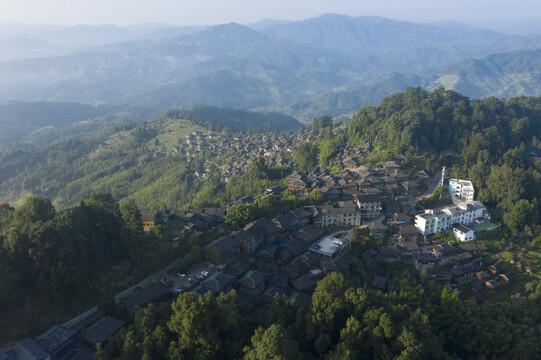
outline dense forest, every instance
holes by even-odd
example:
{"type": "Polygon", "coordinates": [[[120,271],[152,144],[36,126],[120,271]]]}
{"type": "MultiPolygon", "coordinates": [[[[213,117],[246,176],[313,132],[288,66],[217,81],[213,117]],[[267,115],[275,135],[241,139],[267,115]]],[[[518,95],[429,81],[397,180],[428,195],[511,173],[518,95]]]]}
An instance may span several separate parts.
{"type": "Polygon", "coordinates": [[[282,132],[292,130],[297,131],[301,126],[298,120],[293,117],[284,115],[276,112],[266,112],[264,113],[231,108],[229,107],[217,107],[205,105],[197,105],[169,112],[167,116],[188,119],[202,126],[208,127],[216,130],[226,128],[245,131],[251,129],[273,130],[278,129],[282,132]]]}
{"type": "Polygon", "coordinates": [[[109,194],[93,193],[88,200],[81,201],[79,205],[57,211],[48,199],[33,197],[28,197],[21,207],[15,209],[6,204],[0,205],[0,241],[3,245],[0,249],[0,288],[0,306],[21,296],[28,296],[38,289],[41,295],[49,298],[58,304],[65,304],[76,295],[87,293],[97,274],[96,267],[127,257],[135,264],[144,267],[152,260],[144,256],[148,251],[141,225],[139,210],[132,201],[120,209],[118,202],[109,194]]]}
{"type": "Polygon", "coordinates": [[[215,297],[210,292],[203,296],[189,293],[181,294],[173,304],[152,305],[138,311],[132,324],[123,329],[104,346],[100,346],[96,355],[98,360],[111,359],[270,359],[402,359],[536,359],[541,357],[539,315],[539,302],[534,299],[522,298],[520,304],[506,302],[498,306],[489,305],[479,306],[469,301],[462,301],[456,292],[422,279],[418,281],[405,274],[400,284],[400,291],[389,295],[374,292],[351,284],[341,274],[333,273],[320,281],[307,308],[300,308],[295,301],[288,301],[286,297],[277,296],[271,310],[260,318],[246,321],[244,304],[238,302],[235,291],[215,297]]]}

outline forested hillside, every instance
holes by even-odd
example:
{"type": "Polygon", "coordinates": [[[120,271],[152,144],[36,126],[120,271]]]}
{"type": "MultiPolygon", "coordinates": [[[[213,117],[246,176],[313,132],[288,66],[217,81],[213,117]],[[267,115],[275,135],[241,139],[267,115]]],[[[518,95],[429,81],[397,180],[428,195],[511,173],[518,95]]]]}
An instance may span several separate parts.
{"type": "MultiPolygon", "coordinates": [[[[123,216],[117,201],[109,194],[95,193],[87,199],[81,200],[77,206],[57,211],[47,198],[29,197],[21,207],[15,209],[6,204],[0,205],[0,240],[3,245],[0,249],[0,308],[2,312],[16,300],[27,298],[27,303],[37,300],[42,305],[54,305],[74,310],[72,300],[87,297],[93,301],[98,301],[99,293],[106,287],[115,287],[115,284],[104,284],[100,276],[104,276],[110,265],[119,259],[128,258],[143,269],[155,268],[157,259],[151,255],[150,243],[143,240],[144,234],[141,227],[139,211],[132,202],[123,207],[123,216]]],[[[25,324],[29,335],[35,336],[40,327],[37,313],[29,312],[25,324]]],[[[83,306],[90,306],[83,299],[83,306]]]]}
{"type": "Polygon", "coordinates": [[[301,359],[451,359],[477,358],[498,359],[536,359],[541,353],[538,342],[539,330],[539,304],[532,298],[522,304],[534,316],[526,316],[518,304],[505,303],[500,307],[476,305],[472,302],[460,300],[457,293],[424,280],[419,283],[410,278],[401,280],[399,292],[391,294],[378,293],[351,285],[341,274],[333,273],[320,281],[307,308],[301,308],[296,303],[278,295],[271,309],[263,317],[246,321],[243,317],[244,305],[239,302],[234,292],[216,297],[209,292],[203,296],[190,293],[182,294],[172,305],[150,306],[138,312],[133,325],[121,331],[105,346],[99,348],[96,359],[152,359],[157,358],[180,359],[243,359],[247,360],[278,359],[290,360],[301,359]]]}
{"type": "MultiPolygon", "coordinates": [[[[103,117],[108,114],[118,113],[120,109],[110,106],[93,106],[77,104],[71,104],[40,102],[34,102],[24,103],[15,101],[11,101],[0,105],[0,125],[2,128],[0,135],[0,145],[10,143],[21,141],[30,142],[43,142],[39,139],[52,135],[52,133],[71,126],[81,126],[83,122],[87,123],[91,120],[103,117]]],[[[112,123],[112,119],[108,120],[112,123]]]]}
{"type": "Polygon", "coordinates": [[[174,116],[178,118],[185,118],[204,126],[209,126],[218,129],[228,128],[234,130],[241,130],[245,131],[251,129],[276,130],[283,132],[292,130],[296,131],[302,126],[295,118],[278,113],[263,113],[230,108],[217,107],[213,106],[196,105],[174,112],[174,116]]]}
{"type": "Polygon", "coordinates": [[[483,100],[472,100],[455,92],[438,88],[429,93],[419,88],[410,88],[406,92],[397,94],[385,99],[378,107],[371,106],[362,108],[346,126],[346,140],[357,145],[364,139],[378,139],[381,156],[386,157],[405,155],[404,163],[421,161],[422,166],[436,170],[434,164],[445,165],[453,168],[453,176],[471,180],[477,188],[479,200],[494,208],[496,217],[505,221],[507,225],[516,230],[538,224],[541,207],[541,172],[534,162],[527,159],[527,153],[541,150],[541,99],[536,97],[520,97],[508,99],[487,98],[483,100]],[[444,151],[451,149],[458,155],[450,157],[444,156],[444,151]]]}
{"type": "Polygon", "coordinates": [[[58,206],[73,205],[97,191],[106,191],[121,200],[133,197],[143,209],[183,208],[196,199],[199,204],[211,202],[215,204],[234,201],[245,192],[256,193],[269,184],[264,182],[265,176],[256,180],[251,178],[261,176],[259,169],[254,176],[248,175],[246,180],[260,184],[252,187],[245,181],[234,180],[228,184],[229,191],[222,193],[222,199],[216,195],[198,195],[199,191],[207,192],[225,188],[225,184],[217,183],[212,179],[200,179],[194,173],[201,170],[205,162],[211,162],[216,167],[227,162],[227,156],[218,156],[209,149],[202,149],[197,161],[189,161],[178,145],[185,145],[187,135],[195,131],[238,129],[258,131],[251,126],[267,126],[271,128],[294,129],[299,125],[293,119],[278,115],[253,113],[230,109],[224,109],[224,115],[220,117],[218,108],[200,107],[185,111],[171,111],[151,121],[136,123],[124,123],[117,127],[88,135],[60,141],[44,147],[32,147],[24,145],[13,145],[0,153],[0,195],[7,200],[15,200],[28,192],[53,199],[58,206]]]}

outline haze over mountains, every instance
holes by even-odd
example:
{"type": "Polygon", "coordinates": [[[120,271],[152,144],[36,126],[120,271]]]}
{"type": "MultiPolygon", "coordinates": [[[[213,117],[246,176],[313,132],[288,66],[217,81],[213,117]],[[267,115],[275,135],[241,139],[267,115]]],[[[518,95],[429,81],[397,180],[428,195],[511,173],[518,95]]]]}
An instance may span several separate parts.
{"type": "MultiPolygon", "coordinates": [[[[200,104],[251,109],[280,111],[306,121],[325,112],[334,116],[355,111],[360,105],[377,104],[385,96],[409,86],[421,86],[429,89],[442,85],[475,98],[490,96],[541,95],[540,62],[541,35],[510,35],[456,23],[440,23],[425,25],[368,16],[354,18],[343,15],[329,14],[300,21],[266,20],[245,26],[234,23],[209,27],[184,27],[148,24],[129,27],[103,26],[60,27],[39,25],[0,24],[0,44],[4,50],[0,54],[0,103],[12,100],[67,102],[124,106],[144,106],[167,108],[200,104]]],[[[535,27],[530,24],[525,34],[535,33],[535,27]]]]}

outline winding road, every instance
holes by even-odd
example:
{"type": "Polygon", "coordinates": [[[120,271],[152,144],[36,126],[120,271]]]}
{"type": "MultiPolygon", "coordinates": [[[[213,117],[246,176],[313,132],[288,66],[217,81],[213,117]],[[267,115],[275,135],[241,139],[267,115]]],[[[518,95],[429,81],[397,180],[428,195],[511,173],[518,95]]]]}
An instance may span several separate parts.
{"type": "Polygon", "coordinates": [[[426,197],[430,197],[437,187],[438,187],[441,180],[441,171],[436,174],[430,182],[426,191],[422,194],[417,196],[416,199],[418,201],[426,197]]]}

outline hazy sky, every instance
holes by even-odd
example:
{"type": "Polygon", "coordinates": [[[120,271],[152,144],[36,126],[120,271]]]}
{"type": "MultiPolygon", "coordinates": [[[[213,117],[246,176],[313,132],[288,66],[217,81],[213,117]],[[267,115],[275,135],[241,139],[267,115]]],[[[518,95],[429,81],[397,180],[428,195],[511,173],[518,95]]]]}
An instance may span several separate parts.
{"type": "Polygon", "coordinates": [[[210,25],[229,22],[250,23],[266,18],[283,19],[304,19],[331,12],[345,14],[352,16],[371,15],[422,22],[445,20],[460,20],[465,21],[491,19],[514,19],[529,18],[541,16],[541,0],[0,0],[0,22],[13,21],[32,23],[48,23],[69,25],[82,24],[109,24],[128,25],[149,22],[196,25],[201,24],[210,25]]]}

